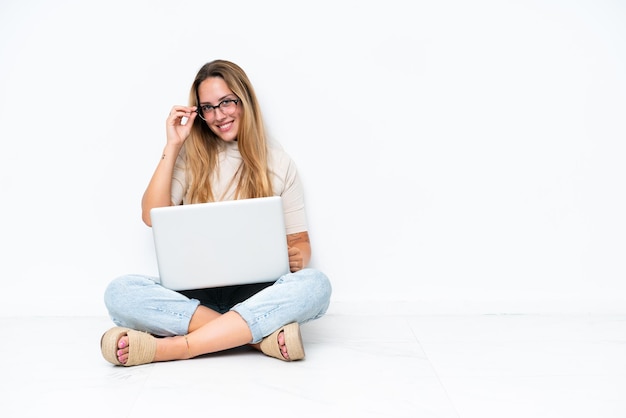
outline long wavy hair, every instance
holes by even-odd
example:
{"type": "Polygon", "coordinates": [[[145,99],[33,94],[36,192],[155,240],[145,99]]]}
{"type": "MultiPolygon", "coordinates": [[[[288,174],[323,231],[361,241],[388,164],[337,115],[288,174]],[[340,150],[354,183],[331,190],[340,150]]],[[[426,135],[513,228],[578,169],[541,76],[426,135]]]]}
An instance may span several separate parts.
{"type": "MultiPolygon", "coordinates": [[[[198,88],[206,78],[221,77],[233,93],[239,98],[242,109],[237,136],[238,148],[242,157],[242,163],[233,180],[238,181],[235,190],[235,199],[264,197],[273,195],[270,173],[268,166],[268,141],[259,104],[253,87],[245,72],[236,64],[223,60],[214,60],[201,67],[197,74],[190,91],[189,101],[191,106],[199,106],[198,88]]],[[[218,171],[218,155],[222,142],[200,117],[196,117],[189,137],[185,142],[186,166],[188,182],[187,200],[191,203],[201,203],[214,201],[222,196],[215,196],[211,186],[211,180],[218,171]]]]}

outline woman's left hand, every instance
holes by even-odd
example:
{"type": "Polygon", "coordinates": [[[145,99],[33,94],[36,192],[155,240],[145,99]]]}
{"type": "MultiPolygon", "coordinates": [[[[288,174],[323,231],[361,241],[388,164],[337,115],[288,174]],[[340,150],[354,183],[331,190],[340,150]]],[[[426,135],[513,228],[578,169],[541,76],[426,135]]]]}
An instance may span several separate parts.
{"type": "Polygon", "coordinates": [[[306,268],[310,260],[311,254],[311,249],[308,231],[306,231],[296,233],[287,235],[287,240],[289,260],[290,270],[293,273],[306,268]]]}
{"type": "Polygon", "coordinates": [[[300,249],[296,247],[288,247],[289,263],[290,267],[290,271],[293,273],[303,269],[304,267],[304,259],[302,253],[300,249]]]}

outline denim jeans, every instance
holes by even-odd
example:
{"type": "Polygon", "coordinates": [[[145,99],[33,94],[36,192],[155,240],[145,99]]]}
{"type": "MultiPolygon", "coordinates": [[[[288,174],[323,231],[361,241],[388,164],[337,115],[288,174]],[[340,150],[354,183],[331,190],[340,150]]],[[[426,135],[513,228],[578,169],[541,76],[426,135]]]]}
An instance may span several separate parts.
{"type": "Polygon", "coordinates": [[[252,334],[252,343],[256,343],[286,324],[296,321],[301,324],[318,318],[324,315],[329,305],[332,290],[330,282],[323,273],[315,269],[305,269],[294,273],[290,273],[282,276],[272,283],[267,283],[185,291],[179,292],[167,289],[159,284],[157,278],[140,275],[126,275],[113,280],[106,289],[104,298],[110,317],[116,325],[147,332],[160,336],[187,335],[190,320],[197,308],[201,304],[221,313],[231,310],[235,311],[247,322],[252,334]]]}

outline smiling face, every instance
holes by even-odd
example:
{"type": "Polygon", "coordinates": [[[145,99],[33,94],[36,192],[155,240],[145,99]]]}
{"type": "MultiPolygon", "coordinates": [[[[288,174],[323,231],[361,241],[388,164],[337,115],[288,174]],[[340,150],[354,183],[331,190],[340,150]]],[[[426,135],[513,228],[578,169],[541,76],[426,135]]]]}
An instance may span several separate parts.
{"type": "Polygon", "coordinates": [[[208,126],[218,137],[224,141],[229,142],[237,140],[240,118],[242,111],[241,103],[233,103],[228,100],[237,100],[238,98],[230,89],[222,77],[209,77],[200,83],[198,89],[199,107],[207,105],[214,107],[209,111],[204,113],[204,118],[208,126]],[[222,104],[226,99],[226,103],[222,104]]]}

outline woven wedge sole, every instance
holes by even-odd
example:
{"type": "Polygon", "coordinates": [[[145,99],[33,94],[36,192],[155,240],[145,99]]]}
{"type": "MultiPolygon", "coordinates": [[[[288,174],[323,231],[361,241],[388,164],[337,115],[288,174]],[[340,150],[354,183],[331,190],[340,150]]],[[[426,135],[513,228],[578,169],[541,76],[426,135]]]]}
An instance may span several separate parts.
{"type": "Polygon", "coordinates": [[[299,324],[295,322],[280,328],[273,333],[262,340],[260,344],[260,348],[263,353],[269,356],[277,358],[284,361],[292,361],[304,359],[305,355],[304,348],[301,336],[299,324]],[[277,337],[281,331],[284,332],[285,345],[286,345],[290,359],[289,360],[284,358],[281,352],[277,337]]]}
{"type": "Polygon", "coordinates": [[[101,349],[103,357],[109,362],[115,365],[124,366],[133,366],[149,363],[153,362],[156,351],[156,338],[147,333],[134,330],[122,327],[114,327],[104,333],[101,339],[101,349]],[[129,345],[130,347],[128,361],[124,364],[120,362],[117,357],[118,343],[119,339],[126,335],[129,337],[129,345]]]}

